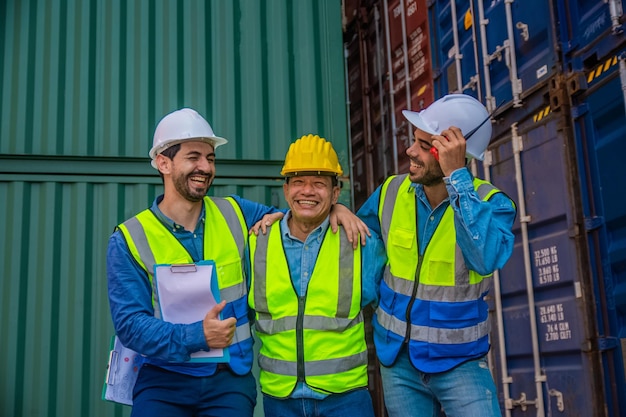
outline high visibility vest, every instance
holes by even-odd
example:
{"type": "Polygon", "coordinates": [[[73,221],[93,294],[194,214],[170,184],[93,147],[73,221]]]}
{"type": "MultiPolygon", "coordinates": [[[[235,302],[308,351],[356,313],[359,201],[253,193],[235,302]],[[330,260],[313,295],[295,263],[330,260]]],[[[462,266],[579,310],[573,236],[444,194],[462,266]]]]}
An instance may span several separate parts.
{"type": "MultiPolygon", "coordinates": [[[[409,355],[414,366],[424,372],[444,372],[469,359],[484,355],[489,349],[488,307],[483,298],[490,288],[492,274],[483,276],[467,268],[461,249],[456,242],[453,208],[447,207],[440,222],[423,254],[419,255],[417,235],[417,214],[416,197],[408,175],[390,177],[382,186],[379,207],[379,220],[388,258],[381,287],[381,299],[375,314],[374,329],[377,354],[382,364],[386,366],[393,364],[403,344],[409,343],[409,355]]],[[[499,190],[486,181],[474,179],[474,188],[484,202],[499,190]]]]}
{"type": "MultiPolygon", "coordinates": [[[[247,285],[244,275],[242,263],[245,253],[247,234],[247,227],[240,208],[233,198],[204,197],[204,203],[206,216],[204,225],[203,260],[213,260],[216,265],[216,274],[222,300],[226,300],[227,304],[222,312],[223,318],[234,317],[238,320],[232,344],[229,348],[231,369],[236,373],[242,375],[250,371],[253,358],[252,348],[253,342],[248,318],[247,297],[247,285]]],[[[147,273],[152,289],[152,302],[155,317],[160,318],[159,304],[155,299],[156,293],[155,282],[153,278],[155,264],[181,264],[194,262],[190,254],[172,233],[157,217],[151,210],[147,209],[118,226],[125,238],[132,256],[147,273]]]]}
{"type": "Polygon", "coordinates": [[[271,226],[268,234],[250,237],[251,258],[253,265],[249,304],[256,312],[255,328],[262,343],[258,357],[261,390],[268,395],[281,398],[287,397],[292,393],[298,382],[303,382],[316,391],[323,393],[340,393],[367,386],[367,350],[361,306],[361,251],[353,249],[344,232],[333,234],[329,227],[324,238],[311,276],[306,295],[299,297],[294,289],[282,243],[280,225],[271,226]]]}

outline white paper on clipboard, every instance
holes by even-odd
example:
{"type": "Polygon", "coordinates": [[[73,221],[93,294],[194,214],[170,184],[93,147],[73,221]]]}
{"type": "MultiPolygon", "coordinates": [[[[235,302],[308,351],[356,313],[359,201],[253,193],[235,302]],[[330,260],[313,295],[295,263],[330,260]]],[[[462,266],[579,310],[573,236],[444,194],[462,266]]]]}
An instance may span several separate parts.
{"type": "MultiPolygon", "coordinates": [[[[157,288],[158,300],[161,312],[161,316],[164,321],[177,324],[188,324],[203,320],[206,315],[220,300],[216,276],[215,265],[213,261],[204,261],[192,264],[155,265],[155,276],[157,288]]],[[[222,349],[211,349],[207,351],[201,351],[191,354],[191,361],[206,361],[229,362],[229,351],[222,349]]]]}

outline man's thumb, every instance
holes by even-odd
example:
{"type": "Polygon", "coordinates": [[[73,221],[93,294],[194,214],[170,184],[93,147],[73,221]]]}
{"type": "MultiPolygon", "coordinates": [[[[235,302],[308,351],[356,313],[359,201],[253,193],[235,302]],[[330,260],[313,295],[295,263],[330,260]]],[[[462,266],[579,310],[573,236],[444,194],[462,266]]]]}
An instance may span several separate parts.
{"type": "Polygon", "coordinates": [[[224,308],[226,304],[226,300],[224,300],[217,304],[207,313],[206,318],[209,319],[219,319],[219,315],[220,313],[224,308]]]}

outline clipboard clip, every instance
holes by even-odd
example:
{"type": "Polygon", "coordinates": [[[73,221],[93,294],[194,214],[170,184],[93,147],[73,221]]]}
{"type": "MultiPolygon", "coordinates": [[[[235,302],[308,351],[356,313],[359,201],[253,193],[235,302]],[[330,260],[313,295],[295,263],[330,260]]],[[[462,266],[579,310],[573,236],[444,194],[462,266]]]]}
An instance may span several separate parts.
{"type": "Polygon", "coordinates": [[[191,263],[192,264],[180,264],[170,265],[170,271],[173,273],[183,273],[196,272],[197,268],[195,264],[191,263]]]}

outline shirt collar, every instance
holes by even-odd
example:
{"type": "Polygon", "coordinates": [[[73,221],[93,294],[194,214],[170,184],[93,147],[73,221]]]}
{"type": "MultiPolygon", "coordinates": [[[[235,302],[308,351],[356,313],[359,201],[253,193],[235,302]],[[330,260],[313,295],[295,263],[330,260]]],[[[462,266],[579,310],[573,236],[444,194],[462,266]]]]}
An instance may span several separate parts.
{"type": "MultiPolygon", "coordinates": [[[[329,226],[329,216],[327,216],[321,224],[308,235],[307,240],[312,239],[317,239],[318,243],[322,241],[325,234],[329,226]]],[[[292,240],[300,240],[293,236],[290,231],[288,224],[288,220],[292,214],[290,209],[283,217],[280,223],[283,238],[284,236],[292,240]]]]}
{"type": "MultiPolygon", "coordinates": [[[[170,230],[175,231],[181,231],[185,230],[183,226],[176,223],[162,212],[158,206],[158,205],[163,199],[164,195],[159,195],[154,201],[151,207],[151,211],[156,215],[159,220],[167,226],[170,230]]],[[[203,201],[200,215],[196,226],[196,230],[199,227],[204,225],[205,219],[205,205],[203,201]]]]}

